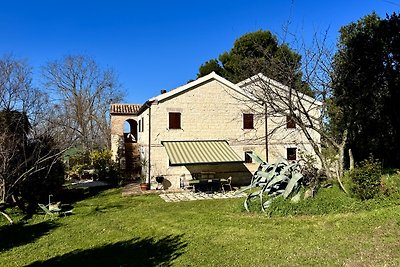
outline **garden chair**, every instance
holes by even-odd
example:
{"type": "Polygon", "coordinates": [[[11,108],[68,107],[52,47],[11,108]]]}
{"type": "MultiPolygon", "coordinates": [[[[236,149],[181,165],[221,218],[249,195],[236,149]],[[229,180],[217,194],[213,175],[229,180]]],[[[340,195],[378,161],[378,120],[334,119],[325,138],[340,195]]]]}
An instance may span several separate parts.
{"type": "Polygon", "coordinates": [[[50,209],[46,206],[43,204],[38,203],[38,205],[45,213],[45,219],[48,216],[50,216],[51,219],[54,219],[56,215],[59,216],[64,216],[72,214],[72,210],[64,211],[63,211],[60,209],[55,209],[57,208],[50,209]]]}
{"type": "Polygon", "coordinates": [[[48,216],[50,216],[51,219],[54,219],[54,215],[55,217],[56,213],[54,213],[47,208],[44,204],[40,204],[39,202],[38,206],[45,212],[45,219],[48,216]]]}
{"type": "Polygon", "coordinates": [[[181,188],[185,189],[186,190],[190,190],[188,191],[194,192],[195,190],[195,186],[198,182],[198,180],[187,180],[185,177],[185,175],[182,175],[180,178],[180,182],[181,188]]]}
{"type": "Polygon", "coordinates": [[[225,181],[221,181],[221,186],[224,194],[225,192],[225,187],[229,188],[230,191],[232,191],[232,185],[231,187],[232,177],[230,177],[225,181]]]}

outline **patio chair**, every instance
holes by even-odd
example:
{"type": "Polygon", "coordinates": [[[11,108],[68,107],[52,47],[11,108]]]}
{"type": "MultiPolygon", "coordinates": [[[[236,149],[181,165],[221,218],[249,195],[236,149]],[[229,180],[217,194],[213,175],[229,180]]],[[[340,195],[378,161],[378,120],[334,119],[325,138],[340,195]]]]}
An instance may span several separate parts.
{"type": "Polygon", "coordinates": [[[224,194],[225,192],[225,188],[229,188],[230,191],[232,191],[232,185],[231,187],[232,177],[230,177],[225,181],[221,181],[221,186],[224,194]]]}
{"type": "Polygon", "coordinates": [[[212,179],[211,182],[210,190],[212,193],[215,192],[221,192],[221,189],[223,192],[222,184],[220,180],[221,179],[212,179]]]}
{"type": "Polygon", "coordinates": [[[180,187],[183,189],[193,192],[195,191],[195,185],[199,182],[196,180],[188,180],[184,177],[186,176],[184,175],[180,177],[180,187]]]}
{"type": "Polygon", "coordinates": [[[47,208],[44,204],[40,204],[39,202],[38,206],[45,212],[45,219],[48,216],[50,216],[51,219],[54,219],[54,215],[55,217],[56,213],[54,213],[47,208]]]}
{"type": "Polygon", "coordinates": [[[60,209],[54,209],[56,208],[51,209],[47,208],[47,206],[43,204],[38,203],[38,205],[45,213],[45,219],[48,216],[50,216],[51,219],[54,219],[56,215],[59,216],[66,216],[72,214],[72,209],[67,211],[63,211],[60,209]]]}

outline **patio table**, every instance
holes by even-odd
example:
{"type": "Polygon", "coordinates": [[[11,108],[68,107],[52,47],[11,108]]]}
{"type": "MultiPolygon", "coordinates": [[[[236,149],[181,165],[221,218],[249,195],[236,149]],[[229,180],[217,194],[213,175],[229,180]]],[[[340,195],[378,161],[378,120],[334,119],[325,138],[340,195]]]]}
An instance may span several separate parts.
{"type": "Polygon", "coordinates": [[[214,178],[212,179],[203,179],[189,180],[188,182],[189,186],[193,186],[195,191],[203,191],[204,189],[209,192],[220,191],[222,190],[222,186],[221,183],[227,181],[227,179],[223,178],[214,178]]]}

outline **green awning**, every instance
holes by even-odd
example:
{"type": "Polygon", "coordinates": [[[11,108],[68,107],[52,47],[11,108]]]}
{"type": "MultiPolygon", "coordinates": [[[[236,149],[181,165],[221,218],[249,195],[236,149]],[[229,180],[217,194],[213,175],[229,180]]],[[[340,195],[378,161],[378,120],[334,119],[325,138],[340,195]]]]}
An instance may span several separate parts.
{"type": "Polygon", "coordinates": [[[166,141],[162,142],[168,154],[171,166],[197,164],[204,164],[227,163],[244,162],[233,150],[229,145],[227,141],[222,140],[220,141],[166,141]]]}

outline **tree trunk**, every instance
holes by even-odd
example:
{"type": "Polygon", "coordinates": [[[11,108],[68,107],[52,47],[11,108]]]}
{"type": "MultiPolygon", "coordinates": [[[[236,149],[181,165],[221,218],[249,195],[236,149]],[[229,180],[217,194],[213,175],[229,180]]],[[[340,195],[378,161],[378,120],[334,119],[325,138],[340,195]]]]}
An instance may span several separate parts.
{"type": "Polygon", "coordinates": [[[348,150],[349,156],[350,170],[353,170],[354,168],[354,159],[353,154],[351,148],[348,150]]]}
{"type": "Polygon", "coordinates": [[[347,130],[344,130],[342,141],[338,149],[339,154],[338,165],[338,176],[337,178],[340,186],[343,191],[347,194],[349,194],[348,193],[344,186],[342,182],[342,179],[344,175],[344,157],[345,147],[347,139],[347,130]]]}

